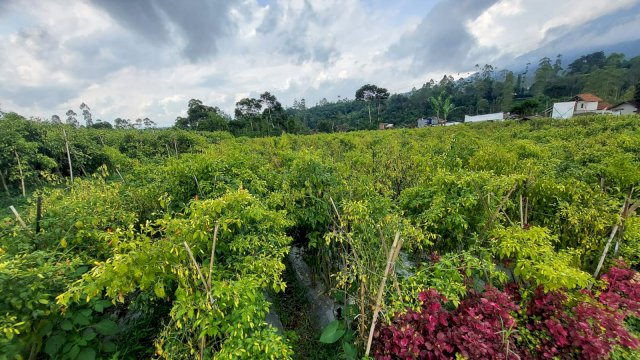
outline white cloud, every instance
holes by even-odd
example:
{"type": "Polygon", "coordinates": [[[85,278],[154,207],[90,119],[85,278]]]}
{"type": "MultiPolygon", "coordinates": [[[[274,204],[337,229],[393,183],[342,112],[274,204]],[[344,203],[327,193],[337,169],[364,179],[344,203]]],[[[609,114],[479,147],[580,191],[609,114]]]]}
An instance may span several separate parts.
{"type": "MultiPolygon", "coordinates": [[[[263,6],[257,0],[225,1],[192,0],[179,6],[195,9],[175,11],[170,0],[141,0],[134,3],[121,0],[48,1],[35,0],[21,7],[18,0],[9,0],[8,6],[0,7],[0,53],[11,56],[0,56],[0,101],[4,111],[11,110],[28,115],[47,117],[54,113],[61,114],[85,101],[91,106],[95,118],[103,119],[149,117],[162,125],[171,125],[177,115],[184,114],[189,98],[196,98],[232,113],[236,100],[266,91],[274,93],[284,105],[291,104],[294,98],[306,98],[308,105],[322,99],[353,98],[356,89],[366,83],[374,83],[395,92],[404,92],[444,73],[464,72],[478,62],[490,62],[503,56],[512,57],[558,39],[569,31],[600,16],[638,4],[640,0],[618,0],[614,1],[582,0],[578,9],[573,9],[579,1],[523,0],[443,0],[439,1],[399,0],[395,3],[376,0],[274,0],[263,6]],[[189,21],[191,14],[198,20],[189,21]]],[[[628,27],[639,21],[609,32],[637,40],[638,35],[629,35],[628,27]]],[[[605,43],[611,39],[610,35],[601,35],[595,40],[605,43]]]]}

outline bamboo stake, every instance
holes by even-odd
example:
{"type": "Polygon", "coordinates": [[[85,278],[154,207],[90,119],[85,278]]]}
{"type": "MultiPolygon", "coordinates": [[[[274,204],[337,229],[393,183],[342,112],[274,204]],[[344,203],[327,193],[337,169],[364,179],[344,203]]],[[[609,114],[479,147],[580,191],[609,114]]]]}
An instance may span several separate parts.
{"type": "MultiPolygon", "coordinates": [[[[596,280],[598,276],[608,252],[612,241],[616,234],[620,226],[621,225],[617,223],[614,227],[609,237],[602,254],[600,258],[599,262],[593,276],[596,280]]],[[[632,187],[628,195],[625,199],[620,215],[621,219],[620,220],[620,224],[624,223],[628,210],[630,199],[633,195],[634,188],[632,187]]]]}
{"type": "Polygon", "coordinates": [[[36,233],[39,233],[40,231],[40,223],[42,215],[42,200],[43,200],[41,196],[38,196],[37,200],[37,204],[36,223],[36,233]]]}
{"type": "Polygon", "coordinates": [[[7,197],[10,197],[10,193],[7,185],[5,179],[4,175],[4,171],[2,170],[0,170],[0,178],[2,182],[3,187],[7,195],[7,197]]]}
{"type": "Polygon", "coordinates": [[[201,195],[201,190],[199,184],[199,183],[196,176],[194,174],[193,176],[197,189],[198,195],[202,196],[201,195]]]}
{"type": "Polygon", "coordinates": [[[523,197],[524,196],[520,195],[520,222],[521,228],[524,228],[524,219],[523,202],[523,197]]]}
{"type": "Polygon", "coordinates": [[[28,230],[28,228],[26,224],[21,217],[13,205],[11,205],[10,208],[17,220],[20,224],[25,230],[28,230]]]}
{"type": "Polygon", "coordinates": [[[26,192],[25,188],[24,179],[20,158],[16,150],[14,150],[14,153],[16,157],[18,165],[21,183],[22,195],[24,197],[26,197],[26,192]]]}
{"type": "Polygon", "coordinates": [[[216,220],[214,230],[214,234],[212,244],[212,248],[210,262],[208,278],[208,288],[211,289],[212,273],[214,262],[215,251],[219,226],[219,222],[220,221],[216,220]]]}
{"type": "Polygon", "coordinates": [[[125,182],[125,181],[123,177],[116,166],[114,166],[116,172],[119,176],[121,179],[124,184],[125,182]]]}
{"type": "Polygon", "coordinates": [[[376,323],[381,306],[385,285],[388,275],[391,269],[394,265],[402,245],[403,241],[400,237],[400,233],[397,232],[390,252],[389,254],[387,263],[383,278],[379,287],[372,322],[369,333],[365,355],[365,357],[368,357],[370,352],[372,342],[376,323]]]}
{"type": "Polygon", "coordinates": [[[65,147],[67,155],[69,166],[71,183],[73,184],[74,181],[72,163],[70,153],[69,146],[65,129],[63,127],[63,135],[65,143],[65,147]]]}
{"type": "Polygon", "coordinates": [[[187,241],[183,241],[184,246],[188,253],[192,262],[195,267],[200,278],[204,286],[207,293],[207,296],[211,305],[213,305],[213,300],[211,296],[210,290],[207,284],[207,282],[202,273],[200,267],[197,263],[189,246],[186,242],[187,241]]]}

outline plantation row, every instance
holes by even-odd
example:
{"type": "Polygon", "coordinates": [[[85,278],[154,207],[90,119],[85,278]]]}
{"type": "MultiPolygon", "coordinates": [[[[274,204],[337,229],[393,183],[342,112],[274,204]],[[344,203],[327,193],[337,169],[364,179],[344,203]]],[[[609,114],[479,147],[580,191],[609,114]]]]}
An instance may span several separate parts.
{"type": "Polygon", "coordinates": [[[412,130],[380,131],[248,139],[222,133],[206,134],[169,130],[104,132],[92,129],[66,129],[67,154],[61,126],[35,124],[16,117],[2,121],[3,169],[9,194],[34,191],[17,211],[21,219],[7,212],[0,225],[0,359],[45,358],[289,359],[301,355],[301,336],[294,327],[282,333],[266,323],[270,294],[278,294],[293,285],[282,279],[291,245],[301,246],[317,281],[323,283],[341,307],[341,315],[320,333],[319,356],[390,359],[637,358],[640,305],[640,222],[636,189],[640,182],[640,117],[624,116],[475,124],[412,130]]]}

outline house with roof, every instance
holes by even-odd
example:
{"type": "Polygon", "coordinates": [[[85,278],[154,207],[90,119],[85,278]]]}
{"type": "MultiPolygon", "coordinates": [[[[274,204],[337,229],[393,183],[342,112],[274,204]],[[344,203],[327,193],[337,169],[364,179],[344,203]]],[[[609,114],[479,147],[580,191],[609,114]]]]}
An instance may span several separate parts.
{"type": "Polygon", "coordinates": [[[631,100],[632,101],[627,101],[611,107],[609,110],[613,113],[617,115],[619,115],[638,114],[640,109],[640,103],[639,101],[631,100]]]}
{"type": "Polygon", "coordinates": [[[576,103],[574,110],[574,115],[590,113],[600,114],[611,113],[607,110],[612,106],[608,103],[602,99],[595,95],[590,93],[577,94],[574,98],[570,99],[576,103]]]}

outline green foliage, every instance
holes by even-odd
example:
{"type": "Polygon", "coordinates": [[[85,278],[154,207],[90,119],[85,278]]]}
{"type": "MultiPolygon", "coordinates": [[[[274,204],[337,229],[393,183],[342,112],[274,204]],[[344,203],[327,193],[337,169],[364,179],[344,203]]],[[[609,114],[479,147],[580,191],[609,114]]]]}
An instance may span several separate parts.
{"type": "Polygon", "coordinates": [[[533,226],[528,229],[513,227],[495,229],[494,233],[493,248],[497,258],[507,262],[509,267],[513,269],[513,274],[517,281],[528,284],[532,287],[543,286],[546,291],[556,290],[563,288],[571,289],[578,288],[585,288],[592,280],[590,275],[582,271],[574,265],[576,261],[576,255],[574,251],[566,250],[558,252],[554,251],[554,244],[558,240],[551,235],[548,229],[533,226]]]}

